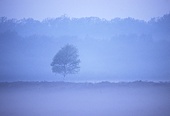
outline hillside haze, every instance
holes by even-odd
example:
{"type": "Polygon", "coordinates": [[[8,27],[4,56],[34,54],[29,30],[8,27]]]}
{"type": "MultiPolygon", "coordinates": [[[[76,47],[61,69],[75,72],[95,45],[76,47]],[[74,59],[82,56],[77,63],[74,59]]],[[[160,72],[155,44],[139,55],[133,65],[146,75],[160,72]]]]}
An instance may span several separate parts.
{"type": "Polygon", "coordinates": [[[147,22],[142,20],[138,20],[131,18],[127,18],[123,19],[117,18],[110,20],[101,19],[96,17],[75,18],[71,18],[64,16],[53,19],[46,19],[42,21],[31,19],[23,19],[19,20],[13,19],[8,19],[5,17],[0,17],[0,77],[0,81],[16,81],[20,80],[25,81],[57,81],[63,80],[61,76],[52,73],[50,64],[54,56],[60,48],[69,43],[75,45],[78,49],[81,62],[80,67],[80,73],[75,75],[69,75],[66,80],[69,81],[127,81],[140,80],[163,81],[170,81],[170,18],[170,14],[167,14],[162,17],[154,18],[147,22]]]}

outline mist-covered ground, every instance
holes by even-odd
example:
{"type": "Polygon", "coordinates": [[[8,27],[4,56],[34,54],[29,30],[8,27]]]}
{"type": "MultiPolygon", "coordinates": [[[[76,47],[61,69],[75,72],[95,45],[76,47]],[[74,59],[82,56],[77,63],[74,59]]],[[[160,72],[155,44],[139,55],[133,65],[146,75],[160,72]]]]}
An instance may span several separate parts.
{"type": "Polygon", "coordinates": [[[10,82],[12,83],[2,82],[0,84],[0,115],[3,116],[170,116],[170,83],[166,83],[160,82],[161,83],[147,82],[137,81],[135,82],[129,82],[123,83],[125,82],[113,83],[108,82],[94,83],[80,83],[58,82],[10,82]]]}

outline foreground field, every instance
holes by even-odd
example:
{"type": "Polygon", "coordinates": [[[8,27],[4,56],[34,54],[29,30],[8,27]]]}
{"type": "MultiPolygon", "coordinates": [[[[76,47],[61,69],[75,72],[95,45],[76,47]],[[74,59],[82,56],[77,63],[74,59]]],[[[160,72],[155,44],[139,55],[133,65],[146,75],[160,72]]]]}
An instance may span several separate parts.
{"type": "Polygon", "coordinates": [[[12,83],[0,83],[0,115],[3,116],[170,116],[170,83],[160,83],[142,82],[120,83],[111,83],[105,82],[93,84],[91,83],[75,83],[53,82],[14,82],[12,83]]]}

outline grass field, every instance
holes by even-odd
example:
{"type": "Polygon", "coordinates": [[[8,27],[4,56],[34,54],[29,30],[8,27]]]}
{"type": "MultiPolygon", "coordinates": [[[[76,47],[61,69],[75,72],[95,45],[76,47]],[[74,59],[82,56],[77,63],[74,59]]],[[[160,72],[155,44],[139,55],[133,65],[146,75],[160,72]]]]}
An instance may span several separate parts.
{"type": "Polygon", "coordinates": [[[170,116],[170,83],[162,83],[144,82],[136,81],[138,82],[120,83],[111,83],[107,82],[97,83],[79,83],[57,82],[10,82],[12,83],[2,82],[0,84],[0,116],[170,116]]]}

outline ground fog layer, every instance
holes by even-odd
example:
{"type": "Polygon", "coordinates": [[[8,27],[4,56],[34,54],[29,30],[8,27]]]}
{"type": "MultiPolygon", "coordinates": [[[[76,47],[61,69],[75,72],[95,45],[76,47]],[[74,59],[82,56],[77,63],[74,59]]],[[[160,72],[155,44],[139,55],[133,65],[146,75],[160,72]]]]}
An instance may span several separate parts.
{"type": "Polygon", "coordinates": [[[5,116],[170,116],[169,106],[170,107],[170,83],[152,83],[146,82],[148,83],[143,82],[123,83],[112,83],[106,82],[91,84],[93,83],[75,83],[53,82],[17,82],[13,83],[0,83],[0,115],[5,116]]]}

